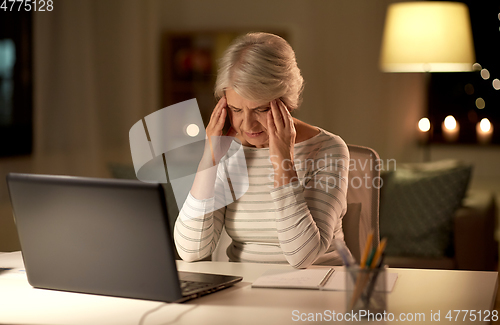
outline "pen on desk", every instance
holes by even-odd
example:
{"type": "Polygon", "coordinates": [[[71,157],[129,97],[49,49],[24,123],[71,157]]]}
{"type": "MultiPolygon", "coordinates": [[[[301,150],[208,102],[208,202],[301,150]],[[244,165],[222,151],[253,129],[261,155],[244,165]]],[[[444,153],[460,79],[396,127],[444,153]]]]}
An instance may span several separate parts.
{"type": "Polygon", "coordinates": [[[378,247],[374,257],[373,256],[373,260],[371,262],[370,266],[372,269],[376,267],[378,265],[386,246],[387,242],[387,238],[384,237],[381,241],[380,245],[378,247]]]}
{"type": "Polygon", "coordinates": [[[320,288],[324,286],[327,282],[331,276],[333,274],[334,270],[335,269],[331,268],[330,269],[327,274],[326,274],[322,280],[319,285],[320,288]]]}
{"type": "MultiPolygon", "coordinates": [[[[358,276],[351,301],[351,309],[352,309],[368,284],[370,280],[370,270],[373,270],[377,265],[382,266],[381,258],[387,244],[387,238],[384,237],[378,247],[373,249],[367,265],[369,269],[367,274],[360,273],[358,276]]],[[[368,238],[369,242],[365,245],[365,250],[363,254],[363,260],[367,255],[367,249],[370,249],[371,242],[373,239],[373,232],[369,233],[368,238]]],[[[369,287],[367,291],[373,291],[374,284],[380,271],[379,269],[372,278],[372,282],[369,287]]],[[[365,268],[366,262],[362,260],[363,266],[361,267],[361,271],[365,268]]],[[[367,297],[367,302],[369,301],[369,297],[367,297]]]]}
{"type": "MultiPolygon", "coordinates": [[[[373,272],[373,276],[367,290],[365,305],[368,306],[370,300],[374,290],[376,283],[378,277],[380,273],[383,266],[383,259],[384,255],[383,254],[379,262],[373,272]]],[[[385,286],[382,290],[386,290],[385,286]]]]}
{"type": "MultiPolygon", "coordinates": [[[[386,246],[387,240],[388,239],[384,237],[381,241],[376,253],[370,266],[372,270],[376,268],[370,283],[368,287],[365,303],[365,306],[368,306],[370,300],[374,290],[376,282],[383,264],[383,259],[384,255],[383,254],[386,246]]],[[[385,290],[385,288],[382,289],[385,290]]]]}
{"type": "Polygon", "coordinates": [[[371,250],[366,262],[366,267],[371,267],[372,262],[374,259],[374,257],[378,248],[377,247],[373,247],[371,250]]]}
{"type": "Polygon", "coordinates": [[[357,276],[357,280],[355,285],[350,303],[350,309],[352,309],[358,300],[367,284],[367,283],[369,279],[369,271],[363,268],[360,268],[357,276]]]}
{"type": "MultiPolygon", "coordinates": [[[[371,298],[376,285],[377,280],[379,275],[382,270],[381,269],[382,264],[380,264],[380,266],[369,271],[373,274],[371,278],[366,285],[366,293],[363,295],[361,295],[361,298],[364,303],[366,309],[370,308],[369,307],[371,298]]],[[[384,286],[378,290],[385,290],[384,286]]],[[[385,281],[384,284],[385,286],[385,281]]]]}

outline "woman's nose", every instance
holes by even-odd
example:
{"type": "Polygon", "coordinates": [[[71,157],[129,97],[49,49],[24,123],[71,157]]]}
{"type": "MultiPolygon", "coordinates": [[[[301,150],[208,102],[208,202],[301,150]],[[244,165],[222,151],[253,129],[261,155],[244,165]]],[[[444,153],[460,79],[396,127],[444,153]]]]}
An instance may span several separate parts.
{"type": "Polygon", "coordinates": [[[251,131],[251,129],[255,123],[256,119],[255,118],[251,112],[247,112],[249,113],[244,114],[243,121],[243,126],[244,130],[249,131],[251,131]]]}

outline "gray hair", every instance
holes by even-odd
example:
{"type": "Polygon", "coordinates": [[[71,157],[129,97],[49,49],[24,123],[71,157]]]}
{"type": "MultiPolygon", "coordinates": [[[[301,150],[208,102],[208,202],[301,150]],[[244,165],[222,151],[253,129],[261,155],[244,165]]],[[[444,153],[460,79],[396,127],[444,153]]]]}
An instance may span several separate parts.
{"type": "Polygon", "coordinates": [[[296,62],[295,54],[289,43],[279,36],[267,33],[250,33],[239,37],[231,44],[219,61],[219,68],[215,88],[215,98],[220,99],[224,94],[224,89],[231,88],[245,99],[256,101],[269,101],[280,98],[290,110],[298,108],[302,100],[301,96],[304,81],[296,62]]]}

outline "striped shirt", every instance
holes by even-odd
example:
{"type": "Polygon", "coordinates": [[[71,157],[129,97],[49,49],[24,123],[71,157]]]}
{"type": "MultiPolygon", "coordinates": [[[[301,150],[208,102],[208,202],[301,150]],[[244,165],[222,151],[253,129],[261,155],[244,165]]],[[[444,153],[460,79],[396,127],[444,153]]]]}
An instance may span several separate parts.
{"type": "MultiPolygon", "coordinates": [[[[287,263],[298,268],[304,268],[312,264],[338,265],[342,264],[339,254],[335,251],[334,238],[344,239],[342,228],[342,218],[346,211],[347,204],[346,200],[349,154],[346,144],[341,138],[320,128],[320,134],[294,145],[294,165],[299,179],[274,189],[274,170],[269,155],[269,148],[243,147],[248,177],[248,188],[242,196],[233,201],[235,194],[224,180],[227,172],[231,177],[241,171],[241,167],[233,153],[242,146],[234,141],[227,154],[230,158],[233,154],[233,162],[228,158],[224,169],[222,162],[218,167],[214,198],[198,201],[190,193],[183,206],[175,225],[174,238],[180,258],[190,261],[199,260],[211,255],[217,245],[223,226],[232,240],[226,252],[231,262],[287,263]]],[[[242,186],[231,179],[232,186],[237,188],[242,186]]]]}

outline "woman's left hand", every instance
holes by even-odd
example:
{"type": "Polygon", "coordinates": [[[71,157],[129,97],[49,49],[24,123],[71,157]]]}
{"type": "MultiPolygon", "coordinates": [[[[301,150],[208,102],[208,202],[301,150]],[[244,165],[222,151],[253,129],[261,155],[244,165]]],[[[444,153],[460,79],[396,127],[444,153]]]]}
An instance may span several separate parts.
{"type": "Polygon", "coordinates": [[[280,169],[289,170],[293,165],[293,147],[295,143],[296,133],[293,118],[285,105],[279,98],[271,102],[271,109],[268,113],[267,120],[267,126],[269,138],[269,146],[271,162],[275,168],[275,174],[277,172],[276,168],[280,169]]]}

